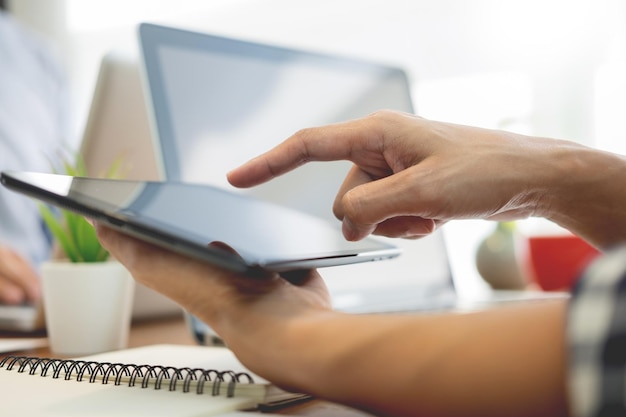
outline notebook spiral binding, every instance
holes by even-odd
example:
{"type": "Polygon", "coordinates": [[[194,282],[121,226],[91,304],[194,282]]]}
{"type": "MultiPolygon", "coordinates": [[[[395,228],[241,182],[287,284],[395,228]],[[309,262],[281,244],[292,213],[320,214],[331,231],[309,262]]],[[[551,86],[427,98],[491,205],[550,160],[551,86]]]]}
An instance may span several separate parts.
{"type": "Polygon", "coordinates": [[[193,385],[197,394],[203,394],[207,385],[211,387],[211,395],[216,396],[220,395],[222,384],[227,383],[226,397],[233,397],[236,385],[244,381],[253,385],[254,379],[246,372],[220,371],[210,369],[194,368],[180,368],[156,365],[143,365],[87,361],[68,359],[58,359],[21,356],[8,356],[0,361],[0,369],[5,368],[10,371],[15,368],[20,373],[27,372],[31,375],[37,375],[44,377],[51,375],[52,378],[70,380],[75,376],[75,381],[81,381],[87,377],[89,383],[101,382],[103,384],[113,383],[118,386],[126,383],[130,387],[134,387],[139,380],[143,389],[152,386],[157,390],[161,389],[162,383],[166,381],[169,391],[175,391],[182,388],[182,392],[191,392],[193,385]]]}

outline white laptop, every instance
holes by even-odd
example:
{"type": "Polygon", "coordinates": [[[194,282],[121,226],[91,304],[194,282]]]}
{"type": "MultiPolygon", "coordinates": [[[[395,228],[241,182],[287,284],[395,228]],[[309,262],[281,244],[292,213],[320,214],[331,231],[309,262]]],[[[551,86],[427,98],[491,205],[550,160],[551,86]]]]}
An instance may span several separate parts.
{"type": "MultiPolygon", "coordinates": [[[[158,145],[155,153],[167,179],[211,184],[231,188],[225,177],[226,172],[250,158],[267,150],[301,128],[332,123],[363,116],[381,108],[414,112],[410,84],[405,71],[393,66],[351,58],[286,48],[152,24],[141,24],[139,32],[144,81],[153,133],[158,145]]],[[[327,268],[322,271],[336,308],[353,312],[421,311],[455,307],[459,306],[443,235],[440,230],[431,236],[418,240],[393,240],[404,249],[400,257],[382,262],[327,268]]],[[[321,217],[334,219],[331,209],[335,194],[351,165],[347,162],[324,162],[309,164],[271,182],[243,192],[306,211],[321,217]]],[[[506,293],[475,304],[504,300],[537,298],[537,295],[506,293]]]]}
{"type": "Polygon", "coordinates": [[[101,176],[115,161],[120,160],[122,174],[125,179],[140,180],[160,180],[163,176],[161,170],[157,167],[149,124],[147,110],[140,77],[138,57],[130,53],[119,51],[111,51],[102,57],[87,120],[84,129],[80,152],[86,164],[90,176],[101,176]]]}
{"type": "MultiPolygon", "coordinates": [[[[141,24],[139,32],[153,131],[158,143],[157,157],[167,179],[211,184],[231,188],[225,177],[226,172],[250,158],[270,148],[301,128],[331,123],[362,116],[382,108],[413,111],[409,82],[404,71],[395,67],[354,59],[283,48],[151,24],[141,24]]],[[[442,233],[421,240],[401,242],[404,253],[398,259],[358,266],[325,268],[323,272],[339,309],[373,309],[387,291],[392,298],[404,293],[420,307],[439,299],[454,300],[454,289],[442,233]],[[364,300],[373,294],[377,300],[364,300]]],[[[350,162],[311,163],[271,182],[243,192],[286,205],[335,221],[331,209],[335,194],[350,167],[350,162]]],[[[392,303],[394,308],[402,308],[398,303],[392,303]]]]}

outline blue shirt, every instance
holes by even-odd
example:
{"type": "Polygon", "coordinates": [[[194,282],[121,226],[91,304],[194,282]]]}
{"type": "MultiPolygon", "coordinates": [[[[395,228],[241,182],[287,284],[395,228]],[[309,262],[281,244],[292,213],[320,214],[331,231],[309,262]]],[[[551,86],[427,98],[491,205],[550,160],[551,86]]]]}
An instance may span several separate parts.
{"type": "MultiPolygon", "coordinates": [[[[63,143],[72,142],[68,136],[69,128],[67,117],[68,91],[63,69],[49,45],[22,26],[10,16],[0,12],[0,170],[15,169],[42,171],[50,171],[52,162],[58,159],[59,152],[67,152],[69,146],[63,143]]],[[[49,257],[50,242],[40,219],[37,204],[31,200],[0,186],[0,244],[11,247],[35,265],[49,257]]]]}

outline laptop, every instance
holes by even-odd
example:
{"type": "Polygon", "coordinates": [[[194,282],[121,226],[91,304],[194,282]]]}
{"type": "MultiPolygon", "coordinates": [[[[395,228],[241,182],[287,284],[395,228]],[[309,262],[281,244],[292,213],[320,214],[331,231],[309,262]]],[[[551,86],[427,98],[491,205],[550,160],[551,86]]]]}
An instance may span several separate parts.
{"type": "MultiPolygon", "coordinates": [[[[118,50],[112,50],[102,57],[81,144],[80,152],[85,162],[89,176],[100,177],[115,161],[119,161],[121,174],[124,179],[142,181],[159,181],[163,179],[162,171],[157,165],[154,145],[148,120],[148,112],[141,82],[138,55],[118,50]]],[[[153,290],[136,282],[132,316],[133,320],[138,320],[181,315],[182,308],[169,299],[153,290]]]]}
{"type": "MultiPolygon", "coordinates": [[[[143,22],[138,29],[143,77],[148,103],[148,113],[156,146],[155,156],[166,180],[210,184],[233,189],[226,181],[226,172],[277,144],[301,128],[338,122],[363,116],[380,109],[391,109],[414,113],[410,82],[404,70],[384,63],[283,47],[143,22]]],[[[465,300],[460,304],[454,284],[443,232],[439,231],[421,240],[391,240],[404,251],[400,257],[382,262],[326,268],[322,272],[331,293],[335,308],[350,312],[428,311],[455,308],[474,308],[465,300]]],[[[311,163],[266,184],[246,190],[235,190],[335,221],[331,208],[337,191],[352,163],[341,161],[311,163]]],[[[497,301],[538,298],[534,295],[507,292],[485,300],[475,300],[474,307],[497,301]]]]}
{"type": "MultiPolygon", "coordinates": [[[[337,122],[363,116],[382,108],[413,112],[409,80],[404,70],[392,66],[353,58],[292,49],[146,23],[139,26],[140,46],[151,121],[158,150],[155,154],[168,180],[210,184],[233,189],[226,181],[225,173],[250,158],[267,150],[301,128],[337,122]]],[[[403,256],[384,262],[324,269],[323,274],[339,309],[374,309],[373,303],[365,300],[369,292],[381,301],[381,292],[388,292],[392,298],[399,294],[410,294],[420,307],[437,299],[454,299],[454,289],[442,232],[417,241],[392,241],[403,248],[403,256]]],[[[309,164],[271,182],[248,190],[236,190],[337,222],[331,211],[335,194],[351,165],[348,161],[309,164]]]]}

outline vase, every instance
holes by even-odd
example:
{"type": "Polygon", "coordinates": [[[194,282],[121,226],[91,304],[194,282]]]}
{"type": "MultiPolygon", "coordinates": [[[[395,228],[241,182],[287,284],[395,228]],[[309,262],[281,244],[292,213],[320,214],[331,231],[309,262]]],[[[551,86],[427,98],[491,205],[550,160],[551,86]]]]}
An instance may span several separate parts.
{"type": "Polygon", "coordinates": [[[108,351],[122,349],[127,347],[131,318],[134,287],[134,281],[127,270],[119,262],[75,263],[55,260],[43,263],[41,269],[43,300],[46,328],[51,351],[56,354],[67,356],[88,355],[108,351]]]}
{"type": "Polygon", "coordinates": [[[480,244],[476,253],[476,266],[478,271],[481,276],[493,289],[502,290],[519,290],[524,289],[527,285],[527,280],[519,262],[518,245],[513,223],[509,222],[499,222],[492,232],[480,244]]]}

